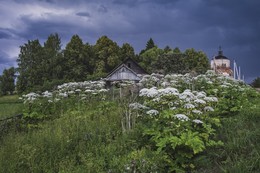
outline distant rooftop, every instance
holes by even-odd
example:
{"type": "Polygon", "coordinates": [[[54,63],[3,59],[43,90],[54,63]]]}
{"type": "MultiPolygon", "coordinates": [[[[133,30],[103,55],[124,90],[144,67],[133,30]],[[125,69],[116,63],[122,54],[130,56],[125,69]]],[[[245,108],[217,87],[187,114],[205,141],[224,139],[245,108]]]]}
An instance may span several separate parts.
{"type": "Polygon", "coordinates": [[[218,55],[213,58],[218,59],[229,59],[227,57],[223,55],[223,52],[220,45],[219,48],[218,55]]]}

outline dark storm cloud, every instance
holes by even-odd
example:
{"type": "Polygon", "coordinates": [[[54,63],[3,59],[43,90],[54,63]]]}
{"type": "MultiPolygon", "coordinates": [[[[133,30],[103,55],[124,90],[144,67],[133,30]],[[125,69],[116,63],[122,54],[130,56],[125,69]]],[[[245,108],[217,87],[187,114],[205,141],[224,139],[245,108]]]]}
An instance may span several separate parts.
{"type": "Polygon", "coordinates": [[[171,5],[173,5],[178,1],[180,0],[128,0],[124,1],[120,0],[113,0],[113,3],[116,4],[121,5],[125,5],[130,7],[134,7],[139,5],[142,4],[148,4],[163,5],[163,6],[168,5],[166,6],[171,5]]]}
{"type": "MultiPolygon", "coordinates": [[[[90,42],[94,44],[97,39],[103,35],[107,35],[112,39],[120,44],[127,42],[133,45],[137,53],[144,48],[147,40],[152,37],[157,45],[162,48],[168,45],[172,47],[178,47],[183,51],[188,48],[193,48],[204,51],[210,58],[217,53],[219,44],[221,45],[226,56],[240,64],[242,69],[246,76],[251,77],[260,76],[260,72],[259,67],[260,61],[258,57],[260,53],[260,13],[258,9],[260,6],[260,1],[256,0],[230,0],[226,1],[220,0],[188,0],[184,1],[178,0],[78,0],[74,1],[42,0],[37,1],[29,0],[15,0],[21,5],[25,3],[28,5],[35,4],[45,8],[47,12],[39,14],[36,18],[34,10],[31,13],[21,12],[18,17],[18,21],[22,23],[23,28],[15,27],[14,28],[0,29],[0,38],[5,39],[16,37],[23,40],[34,39],[46,40],[49,34],[57,32],[61,36],[62,40],[68,41],[73,34],[77,34],[81,36],[85,42],[90,42]]],[[[8,20],[10,14],[0,14],[2,15],[8,20]]]]}
{"type": "Polygon", "coordinates": [[[0,28],[0,39],[8,39],[12,37],[12,36],[3,29],[0,28]]]}
{"type": "Polygon", "coordinates": [[[108,12],[108,8],[106,6],[102,5],[100,5],[98,9],[99,12],[103,13],[107,13],[108,12]]]}
{"type": "Polygon", "coordinates": [[[46,38],[52,33],[69,34],[67,33],[73,32],[69,29],[71,29],[71,26],[69,24],[62,22],[64,21],[57,22],[59,21],[45,20],[40,19],[38,20],[33,20],[29,17],[31,16],[22,16],[21,19],[27,26],[25,31],[23,32],[17,32],[16,34],[20,37],[26,39],[26,38],[30,40],[35,39],[42,39],[46,38]]]}
{"type": "Polygon", "coordinates": [[[5,52],[1,51],[0,52],[0,64],[5,64],[10,63],[10,61],[9,57],[5,52]]]}
{"type": "Polygon", "coordinates": [[[77,13],[76,14],[76,15],[84,17],[90,17],[91,15],[87,12],[79,12],[77,13]]]}
{"type": "Polygon", "coordinates": [[[9,68],[13,66],[15,66],[15,59],[9,57],[9,55],[2,51],[0,51],[0,75],[4,69],[9,68]]]}

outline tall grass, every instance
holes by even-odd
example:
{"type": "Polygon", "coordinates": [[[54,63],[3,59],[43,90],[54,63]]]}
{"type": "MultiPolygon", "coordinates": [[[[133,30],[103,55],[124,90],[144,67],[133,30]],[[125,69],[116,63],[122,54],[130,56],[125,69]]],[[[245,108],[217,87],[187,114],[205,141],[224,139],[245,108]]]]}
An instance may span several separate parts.
{"type": "Polygon", "coordinates": [[[203,155],[204,160],[200,158],[204,164],[198,172],[223,172],[246,173],[256,173],[260,172],[260,127],[260,98],[253,100],[254,104],[252,107],[246,107],[238,114],[235,116],[222,119],[223,125],[219,132],[219,137],[224,143],[224,147],[210,151],[204,157],[203,155]]]}
{"type": "MultiPolygon", "coordinates": [[[[21,172],[60,172],[64,173],[77,172],[88,172],[92,173],[113,172],[164,172],[164,164],[161,160],[162,157],[145,146],[145,139],[142,138],[142,132],[137,128],[143,124],[137,124],[135,129],[125,133],[122,132],[121,120],[124,115],[124,108],[116,101],[93,100],[86,103],[72,103],[66,102],[67,108],[58,116],[54,115],[56,118],[44,120],[36,125],[34,128],[27,127],[27,131],[18,132],[12,131],[5,136],[0,142],[0,172],[6,173],[21,172]],[[137,167],[145,169],[133,170],[137,164],[142,165],[137,167]]],[[[260,135],[260,98],[254,100],[254,105],[250,107],[245,107],[243,111],[232,117],[223,118],[221,128],[218,132],[218,138],[224,142],[224,146],[216,149],[207,151],[197,158],[198,166],[196,172],[239,172],[243,173],[248,172],[260,172],[260,135]]]]}
{"type": "Polygon", "coordinates": [[[120,172],[124,170],[124,166],[127,154],[131,152],[133,149],[130,142],[125,142],[130,139],[126,137],[121,133],[121,122],[120,107],[117,107],[116,102],[96,102],[82,106],[76,110],[71,110],[69,111],[59,118],[52,121],[45,122],[39,125],[38,129],[31,130],[26,133],[11,133],[1,142],[0,155],[0,171],[5,173],[12,172],[92,172],[108,172],[108,170],[115,170],[112,172],[120,172]]]}
{"type": "Polygon", "coordinates": [[[3,119],[8,117],[13,116],[17,114],[22,113],[23,107],[23,106],[22,102],[18,99],[18,95],[14,95],[10,96],[4,96],[0,97],[0,119],[3,119]]]}

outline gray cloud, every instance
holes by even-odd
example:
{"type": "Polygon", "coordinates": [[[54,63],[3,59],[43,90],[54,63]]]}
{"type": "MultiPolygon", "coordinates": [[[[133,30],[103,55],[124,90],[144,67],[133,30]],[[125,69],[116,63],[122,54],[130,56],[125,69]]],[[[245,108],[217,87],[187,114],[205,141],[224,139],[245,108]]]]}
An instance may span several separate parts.
{"type": "Polygon", "coordinates": [[[84,17],[90,17],[91,15],[87,12],[79,12],[77,13],[76,14],[76,15],[84,17]]]}
{"type": "MultiPolygon", "coordinates": [[[[210,58],[217,53],[218,46],[222,44],[224,54],[231,59],[235,59],[240,65],[245,75],[252,78],[260,75],[259,65],[260,43],[260,13],[258,9],[260,5],[260,1],[256,0],[245,1],[243,0],[231,0],[227,1],[213,0],[189,0],[185,1],[175,0],[128,0],[124,1],[118,0],[90,0],[86,1],[82,0],[71,1],[67,0],[61,2],[57,0],[40,0],[36,2],[32,0],[11,1],[12,2],[19,5],[15,7],[18,11],[24,8],[17,8],[25,3],[28,5],[37,4],[45,9],[38,13],[34,11],[28,12],[24,11],[19,14],[14,21],[10,21],[10,26],[15,26],[16,22],[20,22],[21,27],[6,27],[0,28],[0,39],[12,39],[17,38],[18,40],[39,39],[43,41],[52,33],[57,32],[61,37],[64,44],[68,41],[73,34],[79,34],[84,41],[94,44],[97,39],[103,35],[107,35],[112,39],[120,44],[127,42],[133,45],[137,53],[144,48],[147,40],[152,37],[157,45],[162,48],[168,45],[172,47],[178,47],[182,50],[193,47],[195,49],[204,51],[210,58]]],[[[2,17],[8,21],[9,16],[15,16],[15,12],[3,13],[0,12],[2,17]]],[[[6,56],[9,60],[10,57],[6,54],[0,57],[6,56]]],[[[4,52],[1,48],[0,44],[0,51],[4,52]]],[[[14,18],[9,19],[14,20],[14,18]]]]}
{"type": "Polygon", "coordinates": [[[5,30],[0,29],[0,39],[8,39],[12,37],[11,35],[4,31],[5,30]]]}

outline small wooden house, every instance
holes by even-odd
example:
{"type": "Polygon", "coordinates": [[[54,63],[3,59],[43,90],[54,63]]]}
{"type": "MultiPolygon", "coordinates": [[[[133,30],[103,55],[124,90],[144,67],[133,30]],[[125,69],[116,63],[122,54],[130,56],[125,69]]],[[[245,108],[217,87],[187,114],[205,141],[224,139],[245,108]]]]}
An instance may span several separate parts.
{"type": "Polygon", "coordinates": [[[106,80],[109,83],[116,81],[133,81],[137,82],[141,80],[141,77],[147,73],[139,64],[132,59],[131,58],[127,58],[111,72],[107,75],[106,80]]]}

